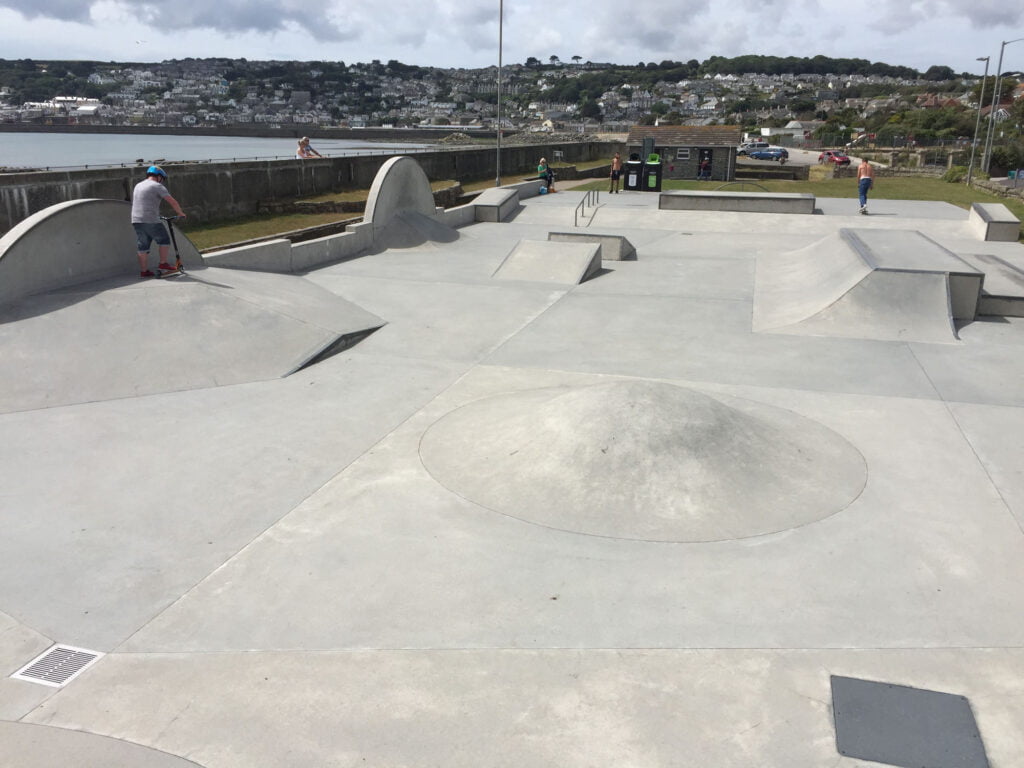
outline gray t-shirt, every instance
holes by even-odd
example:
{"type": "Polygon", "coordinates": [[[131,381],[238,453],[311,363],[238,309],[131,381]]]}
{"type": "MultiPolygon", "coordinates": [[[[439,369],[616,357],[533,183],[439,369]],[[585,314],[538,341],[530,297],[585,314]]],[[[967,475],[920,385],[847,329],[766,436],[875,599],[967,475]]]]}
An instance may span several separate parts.
{"type": "Polygon", "coordinates": [[[134,186],[131,215],[131,223],[160,223],[160,205],[163,199],[171,195],[163,184],[150,177],[134,186]]]}

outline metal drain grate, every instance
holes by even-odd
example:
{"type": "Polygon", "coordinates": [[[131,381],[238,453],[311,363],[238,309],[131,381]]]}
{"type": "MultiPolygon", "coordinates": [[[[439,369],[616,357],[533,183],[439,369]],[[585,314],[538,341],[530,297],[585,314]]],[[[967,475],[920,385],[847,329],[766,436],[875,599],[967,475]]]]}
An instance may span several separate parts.
{"type": "Polygon", "coordinates": [[[100,652],[64,645],[52,647],[12,675],[12,678],[54,687],[61,687],[67,683],[104,655],[100,652]]]}

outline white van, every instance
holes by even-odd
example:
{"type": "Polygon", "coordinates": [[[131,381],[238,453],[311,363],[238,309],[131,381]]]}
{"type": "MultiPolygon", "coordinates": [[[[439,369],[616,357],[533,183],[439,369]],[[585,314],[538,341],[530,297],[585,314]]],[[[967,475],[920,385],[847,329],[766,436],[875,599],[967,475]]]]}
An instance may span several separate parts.
{"type": "Polygon", "coordinates": [[[740,145],[737,150],[737,155],[746,155],[751,151],[759,149],[766,149],[770,147],[769,141],[751,141],[740,145]]]}

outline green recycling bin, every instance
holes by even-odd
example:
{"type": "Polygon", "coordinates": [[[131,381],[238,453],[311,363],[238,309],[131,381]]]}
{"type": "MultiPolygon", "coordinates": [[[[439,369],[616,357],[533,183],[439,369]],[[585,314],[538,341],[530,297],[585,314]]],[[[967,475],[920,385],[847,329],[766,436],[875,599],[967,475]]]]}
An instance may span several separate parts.
{"type": "Polygon", "coordinates": [[[660,160],[660,156],[656,153],[651,153],[644,165],[643,170],[642,191],[656,191],[660,192],[662,189],[662,165],[660,160]]]}

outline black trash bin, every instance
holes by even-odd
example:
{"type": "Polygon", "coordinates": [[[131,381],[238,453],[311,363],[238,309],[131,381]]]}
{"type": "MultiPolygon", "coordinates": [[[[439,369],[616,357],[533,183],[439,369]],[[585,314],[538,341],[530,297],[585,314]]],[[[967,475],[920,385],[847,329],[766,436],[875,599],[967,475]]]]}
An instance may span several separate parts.
{"type": "Polygon", "coordinates": [[[656,153],[652,153],[644,164],[643,170],[642,191],[662,191],[662,165],[660,161],[660,156],[656,153]]]}
{"type": "Polygon", "coordinates": [[[641,189],[643,174],[643,162],[634,154],[630,159],[625,162],[624,167],[623,190],[639,191],[641,189]]]}

